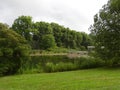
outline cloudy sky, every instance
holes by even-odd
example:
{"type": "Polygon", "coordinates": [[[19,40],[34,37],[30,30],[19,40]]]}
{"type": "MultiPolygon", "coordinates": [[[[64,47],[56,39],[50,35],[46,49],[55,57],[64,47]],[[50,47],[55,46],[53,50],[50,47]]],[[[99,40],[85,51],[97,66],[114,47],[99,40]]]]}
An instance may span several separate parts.
{"type": "Polygon", "coordinates": [[[68,27],[73,30],[87,32],[85,33],[89,33],[88,29],[89,27],[93,22],[93,16],[97,13],[98,13],[102,6],[107,3],[108,0],[0,0],[0,22],[10,24],[8,25],[12,25],[13,21],[19,16],[24,15],[28,15],[33,17],[33,21],[42,21],[51,22],[55,22],[66,27],[68,27]]]}

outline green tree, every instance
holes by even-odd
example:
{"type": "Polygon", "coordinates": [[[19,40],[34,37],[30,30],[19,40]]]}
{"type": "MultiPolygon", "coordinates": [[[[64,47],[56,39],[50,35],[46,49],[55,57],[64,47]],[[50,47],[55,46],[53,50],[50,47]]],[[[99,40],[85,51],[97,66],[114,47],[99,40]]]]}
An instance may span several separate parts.
{"type": "Polygon", "coordinates": [[[35,24],[34,22],[34,27],[37,31],[37,33],[33,35],[33,40],[37,42],[39,46],[35,47],[38,49],[45,49],[54,47],[56,44],[54,39],[55,39],[53,35],[53,30],[50,24],[45,22],[36,22],[35,24]]]}
{"type": "Polygon", "coordinates": [[[62,30],[65,28],[56,23],[51,23],[51,26],[53,30],[53,34],[55,38],[56,45],[59,47],[62,47],[63,45],[62,40],[61,39],[63,34],[62,31],[62,30]]]}
{"type": "Polygon", "coordinates": [[[50,24],[46,22],[37,22],[33,25],[35,26],[33,27],[37,29],[40,36],[48,34],[53,34],[53,29],[52,29],[50,24]]]}
{"type": "Polygon", "coordinates": [[[97,13],[94,17],[94,23],[92,27],[91,28],[91,33],[95,35],[96,49],[97,52],[100,57],[106,61],[106,63],[110,63],[111,65],[115,65],[120,63],[120,0],[109,0],[107,4],[103,6],[103,7],[100,11],[98,15],[97,13]]]}
{"type": "Polygon", "coordinates": [[[4,30],[8,29],[9,26],[6,24],[0,23],[0,30],[4,30]]]}
{"type": "Polygon", "coordinates": [[[87,48],[88,45],[91,45],[91,41],[92,41],[90,37],[90,36],[85,33],[77,32],[68,28],[65,28],[65,27],[55,23],[51,23],[52,28],[53,30],[53,34],[55,38],[56,43],[58,47],[62,47],[76,49],[81,49],[81,51],[84,47],[84,49],[87,48]]]}
{"type": "MultiPolygon", "coordinates": [[[[4,75],[13,74],[17,72],[18,71],[25,60],[26,57],[26,60],[29,55],[30,46],[27,43],[27,42],[23,37],[12,30],[8,29],[0,29],[0,74],[4,75]]],[[[4,24],[3,27],[5,26],[4,24]]]]}
{"type": "Polygon", "coordinates": [[[81,49],[82,35],[80,32],[76,32],[76,40],[77,48],[80,48],[81,49]]]}
{"type": "Polygon", "coordinates": [[[89,35],[83,32],[81,33],[82,35],[82,39],[81,46],[84,46],[87,50],[87,46],[88,46],[92,44],[92,41],[89,35]]]}
{"type": "Polygon", "coordinates": [[[54,36],[50,34],[47,34],[43,36],[42,39],[42,45],[41,45],[44,50],[45,48],[45,50],[50,48],[54,48],[56,45],[55,41],[54,36]]]}
{"type": "Polygon", "coordinates": [[[32,34],[33,28],[32,29],[33,26],[32,17],[28,16],[20,16],[16,19],[15,20],[12,26],[12,29],[24,37],[25,37],[26,40],[30,41],[32,37],[31,32],[32,34]]]}

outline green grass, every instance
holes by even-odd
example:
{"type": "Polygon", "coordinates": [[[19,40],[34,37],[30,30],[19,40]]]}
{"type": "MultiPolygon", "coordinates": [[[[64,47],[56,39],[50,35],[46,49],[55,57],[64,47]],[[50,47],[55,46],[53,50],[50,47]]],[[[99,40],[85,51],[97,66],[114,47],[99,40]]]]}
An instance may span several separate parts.
{"type": "Polygon", "coordinates": [[[120,69],[107,69],[99,68],[97,69],[92,69],[84,70],[74,71],[66,72],[50,73],[34,74],[30,74],[18,75],[12,76],[0,77],[0,90],[120,90],[120,69]]]}

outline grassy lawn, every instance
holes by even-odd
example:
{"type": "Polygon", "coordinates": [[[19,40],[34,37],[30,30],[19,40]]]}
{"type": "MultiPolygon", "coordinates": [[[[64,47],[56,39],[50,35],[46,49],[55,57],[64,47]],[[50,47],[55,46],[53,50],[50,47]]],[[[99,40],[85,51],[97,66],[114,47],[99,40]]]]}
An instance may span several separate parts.
{"type": "Polygon", "coordinates": [[[14,76],[0,77],[0,90],[120,90],[120,69],[104,69],[98,68],[100,69],[90,69],[86,70],[72,71],[68,72],[52,73],[32,74],[16,75],[14,76]]]}

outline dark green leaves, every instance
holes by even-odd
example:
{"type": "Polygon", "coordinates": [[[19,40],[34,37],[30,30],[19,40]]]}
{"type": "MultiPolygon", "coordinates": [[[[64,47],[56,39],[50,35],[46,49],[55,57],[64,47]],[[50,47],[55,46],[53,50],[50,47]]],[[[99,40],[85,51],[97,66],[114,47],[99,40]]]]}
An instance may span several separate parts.
{"type": "Polygon", "coordinates": [[[91,32],[94,33],[95,37],[96,45],[96,50],[99,56],[105,60],[109,61],[113,64],[115,63],[113,62],[119,63],[120,53],[120,10],[119,12],[120,8],[120,0],[109,0],[108,3],[109,4],[104,5],[104,7],[100,10],[99,14],[96,14],[94,18],[94,23],[92,29],[91,27],[91,32]],[[106,47],[103,49],[101,49],[102,46],[106,47]],[[111,61],[112,59],[112,63],[111,61]]]}

